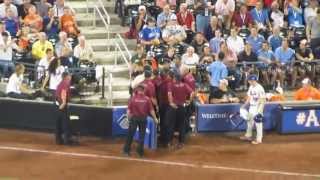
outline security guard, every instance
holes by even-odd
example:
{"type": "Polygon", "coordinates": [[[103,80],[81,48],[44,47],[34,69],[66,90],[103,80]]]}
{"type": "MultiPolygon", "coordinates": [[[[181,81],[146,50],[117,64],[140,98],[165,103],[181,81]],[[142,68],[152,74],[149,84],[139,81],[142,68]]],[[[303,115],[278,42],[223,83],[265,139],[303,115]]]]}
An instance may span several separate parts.
{"type": "Polygon", "coordinates": [[[62,75],[62,80],[58,86],[56,90],[55,97],[55,103],[57,111],[57,115],[58,115],[56,122],[56,133],[55,131],[56,143],[59,145],[65,144],[66,145],[72,145],[76,143],[71,139],[71,131],[69,118],[68,111],[68,102],[70,98],[70,93],[71,75],[67,72],[63,72],[62,75]]]}
{"type": "Polygon", "coordinates": [[[169,84],[168,89],[168,94],[169,106],[167,110],[166,117],[166,138],[165,142],[167,143],[167,146],[171,146],[173,138],[175,126],[177,123],[179,134],[179,142],[177,146],[177,148],[182,148],[184,144],[185,140],[186,122],[186,114],[185,105],[189,96],[192,100],[193,93],[192,89],[186,84],[181,81],[181,76],[178,72],[174,76],[173,82],[169,84]]]}
{"type": "Polygon", "coordinates": [[[136,91],[132,97],[129,101],[128,106],[128,113],[127,111],[129,122],[129,131],[126,142],[123,149],[123,154],[127,156],[130,156],[131,145],[133,140],[133,137],[136,131],[137,127],[139,128],[139,143],[137,148],[137,152],[140,157],[143,157],[144,153],[144,141],[146,130],[147,121],[147,117],[150,113],[156,123],[158,122],[151,100],[144,93],[144,88],[145,88],[143,84],[139,84],[136,89],[136,91]]]}

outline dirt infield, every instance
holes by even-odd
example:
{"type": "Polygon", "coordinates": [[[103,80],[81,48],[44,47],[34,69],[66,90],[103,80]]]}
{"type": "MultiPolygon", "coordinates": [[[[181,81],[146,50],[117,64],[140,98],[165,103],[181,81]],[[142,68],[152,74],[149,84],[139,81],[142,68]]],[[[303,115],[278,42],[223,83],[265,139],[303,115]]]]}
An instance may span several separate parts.
{"type": "Polygon", "coordinates": [[[236,135],[211,134],[190,136],[188,142],[184,149],[177,150],[159,149],[155,151],[147,151],[145,159],[126,158],[120,155],[123,139],[112,139],[104,140],[93,138],[81,138],[81,146],[73,147],[55,146],[52,134],[0,129],[0,180],[26,180],[51,180],[112,179],[136,179],[143,180],[168,179],[185,180],[194,179],[201,180],[208,179],[213,180],[217,179],[246,180],[250,179],[267,180],[294,180],[298,179],[305,180],[309,179],[320,180],[320,134],[282,136],[275,134],[268,134],[263,144],[255,146],[238,140],[236,135]]]}

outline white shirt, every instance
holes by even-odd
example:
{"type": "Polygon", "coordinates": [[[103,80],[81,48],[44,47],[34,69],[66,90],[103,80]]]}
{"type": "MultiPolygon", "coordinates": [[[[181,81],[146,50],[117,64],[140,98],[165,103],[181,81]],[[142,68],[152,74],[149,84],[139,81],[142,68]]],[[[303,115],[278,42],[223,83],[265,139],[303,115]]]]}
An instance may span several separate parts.
{"type": "Polygon", "coordinates": [[[0,60],[12,61],[13,53],[13,49],[18,49],[18,46],[13,42],[10,41],[12,40],[9,40],[4,44],[3,40],[1,43],[0,41],[0,60]]]}
{"type": "Polygon", "coordinates": [[[40,79],[45,73],[48,69],[49,65],[49,61],[48,61],[47,57],[43,57],[45,58],[42,58],[39,62],[37,69],[38,75],[38,79],[40,79]]]}
{"type": "MultiPolygon", "coordinates": [[[[0,3],[0,18],[4,18],[6,15],[6,7],[3,2],[1,5],[0,3]]],[[[10,9],[13,11],[14,17],[18,17],[18,13],[17,8],[15,5],[11,4],[10,5],[10,9]]]]}
{"type": "Polygon", "coordinates": [[[230,37],[227,38],[227,44],[228,48],[235,52],[237,54],[238,54],[242,51],[244,50],[244,41],[241,37],[237,36],[235,38],[230,36],[230,37]]]}
{"type": "Polygon", "coordinates": [[[318,16],[317,15],[317,9],[319,8],[314,8],[309,7],[305,8],[304,12],[304,16],[306,24],[309,22],[310,18],[318,16]]]}
{"type": "Polygon", "coordinates": [[[276,26],[279,27],[283,27],[284,25],[284,14],[280,11],[276,12],[274,10],[271,14],[271,18],[273,21],[273,26],[276,27],[276,26]]]}
{"type": "Polygon", "coordinates": [[[22,74],[19,76],[18,77],[16,73],[15,73],[13,74],[12,74],[7,85],[6,92],[7,94],[11,92],[17,93],[20,94],[21,92],[20,87],[22,83],[23,79],[23,75],[22,74]]]}
{"type": "Polygon", "coordinates": [[[190,56],[186,53],[184,54],[183,55],[181,59],[183,65],[184,64],[188,66],[194,66],[198,64],[199,62],[199,56],[195,53],[192,54],[192,57],[188,57],[190,56]]]}
{"type": "Polygon", "coordinates": [[[51,73],[50,75],[49,88],[51,90],[56,90],[57,87],[62,80],[62,74],[65,70],[66,69],[62,66],[60,66],[56,69],[56,73],[55,74],[51,73]]]}
{"type": "Polygon", "coordinates": [[[91,61],[93,58],[93,50],[91,46],[86,44],[84,48],[83,48],[79,45],[77,45],[74,49],[74,57],[78,58],[80,60],[87,60],[91,61]]]}
{"type": "Polygon", "coordinates": [[[224,0],[218,0],[216,3],[215,8],[215,12],[219,15],[228,15],[231,13],[229,12],[234,12],[235,10],[235,1],[233,0],[228,0],[226,4],[222,1],[224,0]]]}
{"type": "Polygon", "coordinates": [[[259,100],[262,98],[266,98],[265,92],[263,87],[259,84],[255,85],[257,86],[250,86],[248,91],[247,94],[248,98],[250,98],[250,102],[249,102],[251,106],[255,106],[258,105],[259,100]]]}

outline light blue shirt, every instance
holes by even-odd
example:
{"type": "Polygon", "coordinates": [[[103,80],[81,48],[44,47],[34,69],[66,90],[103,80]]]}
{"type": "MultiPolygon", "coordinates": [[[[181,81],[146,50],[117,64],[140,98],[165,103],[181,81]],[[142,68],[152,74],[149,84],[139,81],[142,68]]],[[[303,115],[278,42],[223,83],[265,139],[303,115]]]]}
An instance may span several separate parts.
{"type": "Polygon", "coordinates": [[[282,41],[282,37],[278,36],[271,35],[270,37],[269,35],[268,41],[273,51],[274,51],[279,47],[281,46],[282,41]]]}
{"type": "Polygon", "coordinates": [[[262,59],[267,59],[273,61],[275,60],[274,53],[270,50],[265,51],[262,49],[258,51],[258,60],[261,62],[263,62],[258,66],[262,67],[266,67],[269,65],[265,63],[263,63],[265,62],[260,59],[264,58],[262,59]]]}
{"type": "Polygon", "coordinates": [[[225,41],[224,40],[224,39],[220,37],[221,38],[215,38],[217,37],[213,38],[209,41],[209,46],[211,50],[212,53],[217,54],[220,50],[220,43],[225,41]]]}
{"type": "Polygon", "coordinates": [[[299,26],[303,25],[303,16],[301,8],[300,10],[296,10],[293,8],[289,6],[288,9],[288,20],[289,26],[299,26]]]}
{"type": "Polygon", "coordinates": [[[169,18],[174,18],[174,16],[176,20],[177,19],[176,15],[172,13],[170,13],[167,15],[163,12],[161,13],[157,16],[157,27],[161,28],[161,25],[164,23],[162,22],[167,22],[171,19],[169,18]]]}
{"type": "Polygon", "coordinates": [[[282,47],[278,47],[275,52],[275,56],[276,60],[279,60],[282,64],[286,64],[290,63],[293,59],[295,54],[295,51],[293,49],[289,48],[285,51],[284,51],[282,47]]]}
{"type": "Polygon", "coordinates": [[[268,11],[264,9],[263,9],[259,11],[255,8],[250,11],[252,12],[250,12],[253,19],[256,23],[260,23],[264,25],[267,25],[267,21],[268,23],[269,21],[268,11]]]}
{"type": "Polygon", "coordinates": [[[257,35],[259,36],[255,37],[251,36],[251,35],[246,39],[247,43],[248,43],[252,46],[252,50],[255,54],[256,53],[261,49],[262,45],[262,44],[265,40],[263,36],[259,34],[257,35]]]}
{"type": "Polygon", "coordinates": [[[228,75],[228,71],[226,65],[222,62],[218,60],[214,62],[210,64],[211,65],[207,67],[207,71],[210,72],[211,77],[210,82],[211,86],[218,87],[219,87],[220,80],[221,80],[227,77],[228,75]]]}

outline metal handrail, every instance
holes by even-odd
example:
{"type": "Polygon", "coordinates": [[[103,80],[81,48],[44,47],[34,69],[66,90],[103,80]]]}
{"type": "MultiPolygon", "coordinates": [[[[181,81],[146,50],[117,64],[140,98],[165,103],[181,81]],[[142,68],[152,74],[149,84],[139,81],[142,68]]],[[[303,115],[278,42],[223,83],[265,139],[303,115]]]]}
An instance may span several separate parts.
{"type": "Polygon", "coordinates": [[[128,48],[120,34],[119,33],[116,35],[118,39],[119,39],[127,54],[130,60],[132,57],[132,56],[129,50],[128,49],[128,48]]]}
{"type": "MultiPolygon", "coordinates": [[[[130,59],[128,60],[125,54],[121,49],[120,45],[119,44],[115,39],[114,42],[115,46],[116,44],[117,51],[118,49],[127,66],[129,71],[129,77],[131,81],[131,73],[132,75],[131,71],[132,73],[131,65],[129,61],[130,59]]],[[[115,67],[117,64],[117,57],[115,57],[115,67]]]]}
{"type": "MultiPolygon", "coordinates": [[[[110,23],[110,16],[107,14],[104,15],[107,16],[107,23],[106,21],[100,10],[97,5],[94,5],[93,18],[93,27],[96,28],[96,15],[97,11],[100,18],[105,26],[107,35],[107,39],[106,37],[107,43],[110,39],[110,31],[109,27],[110,23]]],[[[108,51],[110,50],[110,46],[109,44],[107,49],[108,51]]]]}

